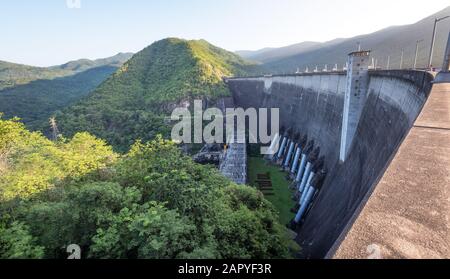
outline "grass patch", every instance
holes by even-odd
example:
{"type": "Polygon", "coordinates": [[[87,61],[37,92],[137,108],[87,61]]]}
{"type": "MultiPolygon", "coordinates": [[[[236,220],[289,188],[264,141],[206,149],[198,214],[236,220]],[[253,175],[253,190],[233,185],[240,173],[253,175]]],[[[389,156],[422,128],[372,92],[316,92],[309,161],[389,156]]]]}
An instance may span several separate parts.
{"type": "Polygon", "coordinates": [[[279,214],[279,219],[282,224],[287,224],[294,218],[294,214],[290,212],[291,208],[295,205],[291,198],[293,193],[289,188],[291,182],[286,179],[286,173],[280,171],[278,166],[271,165],[267,162],[261,157],[249,157],[248,162],[248,172],[250,185],[256,187],[257,174],[269,173],[272,181],[274,196],[266,196],[266,199],[270,201],[276,208],[279,214]]]}

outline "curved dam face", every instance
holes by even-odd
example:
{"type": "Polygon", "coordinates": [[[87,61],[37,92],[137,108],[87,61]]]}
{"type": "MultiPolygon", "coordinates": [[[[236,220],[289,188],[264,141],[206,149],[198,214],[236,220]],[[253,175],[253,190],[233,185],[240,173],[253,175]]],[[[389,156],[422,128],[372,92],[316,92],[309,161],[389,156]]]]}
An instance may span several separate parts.
{"type": "Polygon", "coordinates": [[[297,241],[302,247],[301,258],[322,258],[332,256],[358,216],[422,109],[428,97],[433,77],[427,73],[416,71],[371,71],[369,75],[366,97],[351,146],[344,162],[340,161],[341,131],[342,127],[347,76],[343,73],[321,73],[245,78],[233,78],[227,80],[236,106],[246,108],[280,108],[280,126],[302,135],[307,135],[308,140],[314,140],[315,147],[320,147],[320,154],[325,157],[325,165],[328,171],[321,190],[315,198],[305,219],[297,229],[297,241]]]}

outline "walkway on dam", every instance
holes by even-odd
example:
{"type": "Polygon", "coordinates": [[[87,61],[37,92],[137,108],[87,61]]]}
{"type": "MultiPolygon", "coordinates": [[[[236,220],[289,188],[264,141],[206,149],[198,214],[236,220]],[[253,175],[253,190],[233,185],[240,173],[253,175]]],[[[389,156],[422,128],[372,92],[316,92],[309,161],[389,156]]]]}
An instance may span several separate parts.
{"type": "Polygon", "coordinates": [[[246,184],[247,180],[247,147],[245,141],[245,134],[238,142],[238,136],[236,131],[234,137],[234,141],[228,141],[228,147],[225,153],[219,168],[221,173],[226,177],[238,184],[246,184]]]}
{"type": "MultiPolygon", "coordinates": [[[[247,147],[245,139],[245,133],[238,132],[237,125],[234,125],[233,139],[227,139],[227,147],[225,151],[220,160],[219,170],[224,176],[228,178],[232,181],[238,184],[247,184],[247,147]]],[[[227,119],[226,108],[234,108],[234,103],[232,98],[224,98],[219,101],[218,105],[224,114],[225,119],[227,119]]]]}
{"type": "Polygon", "coordinates": [[[343,258],[450,258],[450,105],[450,83],[434,85],[425,106],[386,172],[343,242],[334,257],[343,258]]]}

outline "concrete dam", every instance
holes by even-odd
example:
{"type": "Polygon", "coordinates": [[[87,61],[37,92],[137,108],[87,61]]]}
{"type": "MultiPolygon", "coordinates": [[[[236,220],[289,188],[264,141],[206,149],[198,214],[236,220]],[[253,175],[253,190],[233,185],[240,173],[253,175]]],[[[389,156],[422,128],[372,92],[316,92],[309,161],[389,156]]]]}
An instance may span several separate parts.
{"type": "MultiPolygon", "coordinates": [[[[308,194],[297,197],[309,207],[300,206],[293,229],[297,234],[296,240],[302,248],[299,258],[368,257],[373,243],[388,257],[434,257],[423,246],[417,239],[396,246],[398,238],[383,242],[383,237],[389,234],[390,225],[395,227],[395,222],[383,222],[362,212],[371,199],[389,199],[393,192],[400,192],[399,197],[411,195],[427,186],[426,180],[412,189],[401,188],[411,177],[401,177],[400,183],[388,182],[382,192],[377,192],[387,172],[395,178],[397,169],[391,170],[403,145],[431,98],[434,76],[426,71],[402,70],[368,70],[363,74],[357,67],[351,78],[346,72],[323,72],[253,77],[232,78],[225,80],[232,93],[234,106],[245,108],[279,108],[282,131],[279,141],[280,149],[273,160],[283,164],[293,180],[299,183],[299,188],[306,187],[308,194]],[[370,225],[373,231],[364,231],[370,225]],[[377,235],[376,230],[385,232],[377,235]]],[[[428,207],[424,203],[443,202],[442,206],[428,218],[448,224],[449,195],[434,200],[420,201],[421,197],[430,198],[417,194],[417,200],[411,200],[407,207],[417,207],[416,211],[423,215],[420,207],[428,207]]],[[[449,142],[450,104],[446,102],[431,119],[440,116],[442,124],[432,128],[445,134],[439,139],[449,142]]],[[[435,236],[436,245],[441,245],[435,250],[439,257],[449,257],[449,228],[441,225],[435,236]]],[[[403,216],[404,229],[414,230],[417,225],[426,226],[423,221],[417,221],[414,216],[403,216]]],[[[415,174],[431,162],[424,162],[406,166],[402,175],[415,174]]],[[[444,164],[440,179],[445,185],[449,185],[450,167],[447,160],[444,164]]],[[[392,210],[382,202],[375,210],[392,210]]],[[[432,150],[420,145],[416,149],[426,152],[432,150]]],[[[446,87],[443,91],[449,97],[450,89],[446,87]]],[[[431,122],[420,125],[427,129],[431,122]]],[[[449,148],[442,151],[449,155],[449,148]]],[[[420,143],[426,145],[426,139],[420,143]]]]}

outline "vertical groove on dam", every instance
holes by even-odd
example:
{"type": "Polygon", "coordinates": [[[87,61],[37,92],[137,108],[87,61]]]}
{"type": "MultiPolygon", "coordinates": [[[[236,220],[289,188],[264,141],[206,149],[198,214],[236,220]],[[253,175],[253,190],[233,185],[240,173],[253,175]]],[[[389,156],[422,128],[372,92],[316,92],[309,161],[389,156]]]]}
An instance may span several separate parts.
{"type": "Polygon", "coordinates": [[[426,102],[431,86],[432,76],[424,72],[414,71],[377,71],[371,73],[366,100],[353,143],[350,147],[347,160],[343,163],[339,160],[342,118],[346,75],[342,73],[324,73],[246,78],[237,78],[226,80],[233,95],[235,105],[244,108],[280,108],[280,125],[314,141],[314,147],[320,147],[320,154],[324,156],[324,164],[328,170],[322,189],[313,202],[306,217],[297,230],[297,241],[302,247],[301,258],[323,258],[340,243],[356,218],[395,154],[426,102]]]}

